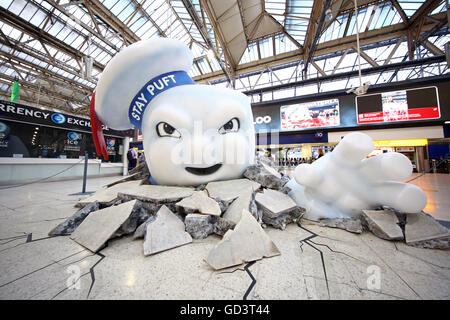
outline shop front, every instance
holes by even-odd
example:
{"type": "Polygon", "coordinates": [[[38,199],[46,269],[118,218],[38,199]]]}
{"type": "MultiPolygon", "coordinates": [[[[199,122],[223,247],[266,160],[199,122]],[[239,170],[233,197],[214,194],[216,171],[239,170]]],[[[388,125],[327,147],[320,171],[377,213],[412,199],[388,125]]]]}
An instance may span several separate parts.
{"type": "MultiPolygon", "coordinates": [[[[98,158],[92,137],[89,119],[51,111],[0,100],[0,157],[23,158],[43,158],[76,159],[84,157],[86,151],[90,159],[98,158]]],[[[132,131],[117,131],[104,127],[105,138],[109,157],[108,162],[116,163],[122,162],[123,150],[123,137],[132,135],[132,131]]]]}

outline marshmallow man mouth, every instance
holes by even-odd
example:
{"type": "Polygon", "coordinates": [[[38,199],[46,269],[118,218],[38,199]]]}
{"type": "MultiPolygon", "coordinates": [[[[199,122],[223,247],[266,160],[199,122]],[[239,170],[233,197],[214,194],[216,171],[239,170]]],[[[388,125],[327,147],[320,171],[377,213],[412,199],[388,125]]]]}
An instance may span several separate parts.
{"type": "Polygon", "coordinates": [[[222,165],[221,163],[208,167],[203,168],[187,167],[185,168],[189,173],[197,175],[208,175],[214,173],[220,169],[222,165]]]}

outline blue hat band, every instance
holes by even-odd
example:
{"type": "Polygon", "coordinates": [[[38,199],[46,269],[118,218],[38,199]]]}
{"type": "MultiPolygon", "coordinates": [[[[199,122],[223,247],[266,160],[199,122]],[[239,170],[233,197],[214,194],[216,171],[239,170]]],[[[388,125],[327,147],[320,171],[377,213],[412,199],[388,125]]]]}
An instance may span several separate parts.
{"type": "Polygon", "coordinates": [[[163,74],[156,77],[147,82],[140,91],[136,94],[129,107],[129,117],[130,121],[136,128],[141,129],[144,112],[151,100],[159,94],[171,88],[182,85],[191,85],[195,83],[185,71],[175,71],[163,74]]]}

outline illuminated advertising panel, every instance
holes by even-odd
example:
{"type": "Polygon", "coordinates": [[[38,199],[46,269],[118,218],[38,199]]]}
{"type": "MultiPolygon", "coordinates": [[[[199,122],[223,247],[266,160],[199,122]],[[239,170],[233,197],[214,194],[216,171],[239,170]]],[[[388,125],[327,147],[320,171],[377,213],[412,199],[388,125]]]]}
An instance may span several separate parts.
{"type": "Polygon", "coordinates": [[[321,127],[340,126],[339,102],[338,99],[330,99],[328,100],[317,101],[298,104],[281,106],[280,108],[281,128],[282,131],[298,130],[321,127]]]}
{"type": "Polygon", "coordinates": [[[417,120],[436,119],[440,118],[440,109],[437,87],[428,87],[422,88],[386,92],[379,94],[370,94],[356,97],[357,119],[358,124],[417,120]]]}

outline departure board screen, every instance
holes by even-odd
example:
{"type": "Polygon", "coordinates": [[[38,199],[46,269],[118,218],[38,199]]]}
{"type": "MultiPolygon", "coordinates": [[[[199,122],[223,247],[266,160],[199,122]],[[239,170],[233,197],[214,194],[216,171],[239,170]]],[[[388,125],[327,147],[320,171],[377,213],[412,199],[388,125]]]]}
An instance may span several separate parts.
{"type": "Polygon", "coordinates": [[[365,95],[356,97],[357,119],[358,124],[404,121],[432,119],[436,119],[440,118],[440,109],[438,95],[438,91],[436,87],[428,87],[424,88],[401,90],[365,95]]]}

